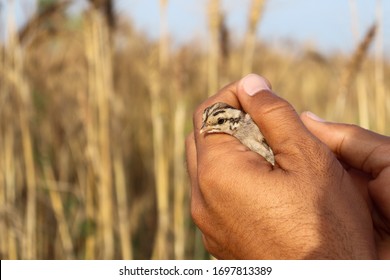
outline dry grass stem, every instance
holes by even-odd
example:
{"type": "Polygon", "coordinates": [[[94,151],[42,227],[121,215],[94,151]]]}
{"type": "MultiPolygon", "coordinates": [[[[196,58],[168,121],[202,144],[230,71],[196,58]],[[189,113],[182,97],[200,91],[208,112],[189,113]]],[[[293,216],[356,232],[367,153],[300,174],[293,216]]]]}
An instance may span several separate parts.
{"type": "Polygon", "coordinates": [[[208,8],[209,26],[209,34],[208,67],[208,91],[209,95],[213,95],[217,90],[219,86],[219,33],[221,21],[220,4],[220,0],[209,0],[208,8]]]}
{"type": "Polygon", "coordinates": [[[44,173],[46,180],[46,184],[49,189],[49,194],[51,202],[58,226],[59,234],[63,249],[63,255],[64,259],[74,259],[73,251],[74,249],[72,238],[66,218],[63,203],[60,195],[58,191],[58,187],[55,180],[54,176],[53,171],[49,165],[45,164],[43,168],[44,168],[44,173]]]}
{"type": "Polygon", "coordinates": [[[386,96],[385,75],[385,70],[383,50],[384,41],[383,26],[383,15],[382,2],[381,0],[377,0],[376,14],[377,32],[375,43],[375,105],[376,111],[375,118],[377,125],[376,130],[381,133],[386,133],[386,125],[388,118],[388,114],[386,111],[386,104],[390,98],[386,96]]]}
{"type": "Polygon", "coordinates": [[[183,86],[183,72],[182,67],[177,67],[174,83],[174,90],[176,93],[177,102],[174,113],[173,119],[174,123],[173,142],[173,168],[174,166],[173,181],[174,190],[173,207],[174,235],[174,255],[175,259],[185,259],[186,257],[185,253],[186,247],[186,222],[185,220],[187,216],[183,209],[188,202],[186,200],[186,173],[184,160],[185,129],[186,119],[186,105],[184,97],[187,90],[183,86]]]}
{"type": "Polygon", "coordinates": [[[118,216],[118,223],[119,230],[120,246],[122,253],[121,257],[126,260],[133,259],[133,250],[131,240],[131,233],[129,217],[129,209],[127,205],[128,201],[128,197],[126,187],[126,179],[122,156],[119,151],[115,155],[113,163],[114,165],[115,182],[116,190],[116,196],[118,216]]]}
{"type": "Polygon", "coordinates": [[[340,80],[340,84],[339,95],[336,101],[336,108],[332,111],[336,114],[336,118],[341,118],[342,115],[345,108],[347,98],[351,85],[355,78],[357,74],[360,70],[369,48],[374,39],[376,30],[376,26],[374,23],[368,30],[363,39],[359,44],[353,54],[348,64],[345,69],[342,73],[340,80]]]}
{"type": "Polygon", "coordinates": [[[169,232],[169,191],[168,174],[169,170],[167,162],[167,155],[164,148],[166,144],[166,138],[164,134],[163,111],[163,102],[161,88],[160,72],[157,71],[158,67],[153,66],[157,60],[154,52],[154,56],[152,53],[150,72],[149,76],[150,82],[151,110],[151,115],[153,135],[154,167],[158,217],[158,224],[152,258],[155,259],[169,259],[169,249],[166,242],[169,232]]]}
{"type": "Polygon", "coordinates": [[[4,70],[8,75],[10,81],[15,89],[18,106],[18,115],[16,116],[19,121],[19,126],[21,135],[22,145],[24,170],[25,172],[24,177],[26,181],[27,193],[25,216],[25,225],[23,242],[23,246],[25,249],[22,257],[26,259],[33,259],[37,257],[36,240],[36,210],[37,206],[36,201],[37,194],[36,185],[36,176],[33,156],[32,139],[30,129],[30,122],[31,104],[29,87],[24,75],[24,64],[22,50],[16,35],[14,19],[10,16],[8,21],[9,46],[6,55],[6,67],[4,70]]]}
{"type": "Polygon", "coordinates": [[[256,39],[256,35],[257,27],[263,13],[265,5],[265,0],[252,0],[251,6],[249,12],[248,24],[245,38],[243,58],[243,67],[242,74],[243,76],[251,72],[252,72],[253,59],[255,50],[256,39]]]}
{"type": "Polygon", "coordinates": [[[92,9],[87,19],[86,38],[86,52],[88,60],[89,90],[89,96],[93,107],[89,109],[95,114],[95,131],[92,139],[96,155],[99,159],[99,163],[95,168],[98,181],[99,205],[99,225],[102,235],[102,258],[111,259],[114,254],[113,215],[112,176],[110,133],[110,100],[113,89],[112,85],[111,58],[111,53],[108,30],[100,13],[92,9]]]}

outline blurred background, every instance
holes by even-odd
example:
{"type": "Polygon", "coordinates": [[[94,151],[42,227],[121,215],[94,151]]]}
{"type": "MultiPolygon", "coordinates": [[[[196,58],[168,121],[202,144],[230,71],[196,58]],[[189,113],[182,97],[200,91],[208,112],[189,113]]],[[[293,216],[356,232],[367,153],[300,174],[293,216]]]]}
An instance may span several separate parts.
{"type": "Polygon", "coordinates": [[[390,97],[389,24],[390,3],[386,1],[327,1],[322,4],[313,1],[253,0],[240,1],[204,0],[200,1],[152,0],[145,1],[83,0],[66,1],[58,0],[0,0],[0,259],[209,259],[202,245],[201,235],[192,222],[189,209],[190,186],[187,179],[184,151],[185,136],[192,130],[192,113],[198,104],[222,86],[251,72],[259,73],[270,80],[275,91],[294,105],[297,111],[311,110],[323,118],[335,121],[355,123],[383,134],[389,134],[390,97]]]}

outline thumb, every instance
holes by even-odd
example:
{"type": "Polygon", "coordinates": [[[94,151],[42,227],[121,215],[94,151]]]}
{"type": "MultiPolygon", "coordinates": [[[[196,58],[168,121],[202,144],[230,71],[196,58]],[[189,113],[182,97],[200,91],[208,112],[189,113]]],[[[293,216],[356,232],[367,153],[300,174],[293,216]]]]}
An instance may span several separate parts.
{"type": "Polygon", "coordinates": [[[301,114],[301,119],[309,130],[332,150],[342,161],[355,168],[370,174],[375,178],[385,167],[390,166],[390,156],[390,137],[384,136],[362,128],[358,126],[354,125],[326,122],[310,112],[305,112],[301,114]]]}
{"type": "Polygon", "coordinates": [[[300,154],[306,150],[315,139],[306,128],[295,110],[290,103],[275,94],[271,91],[269,83],[263,78],[255,74],[249,74],[240,80],[237,86],[236,94],[242,107],[252,118],[258,126],[276,155],[281,154],[300,154]]]}

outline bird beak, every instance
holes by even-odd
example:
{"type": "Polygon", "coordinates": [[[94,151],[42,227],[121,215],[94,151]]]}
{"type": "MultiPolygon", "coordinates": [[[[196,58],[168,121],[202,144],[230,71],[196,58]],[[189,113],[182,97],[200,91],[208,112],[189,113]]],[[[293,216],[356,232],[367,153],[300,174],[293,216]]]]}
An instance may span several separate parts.
{"type": "Polygon", "coordinates": [[[204,134],[203,133],[208,131],[208,129],[205,122],[204,124],[203,122],[201,129],[200,130],[200,134],[204,134]]]}
{"type": "Polygon", "coordinates": [[[209,133],[215,133],[220,132],[220,129],[216,128],[212,126],[208,126],[205,122],[200,129],[200,134],[209,133]]]}

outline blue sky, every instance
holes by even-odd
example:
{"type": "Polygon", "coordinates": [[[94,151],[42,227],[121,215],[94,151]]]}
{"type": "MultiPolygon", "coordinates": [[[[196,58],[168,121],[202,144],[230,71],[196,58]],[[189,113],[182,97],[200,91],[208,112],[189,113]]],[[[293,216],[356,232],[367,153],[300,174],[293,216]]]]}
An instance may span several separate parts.
{"type": "MultiPolygon", "coordinates": [[[[377,0],[330,0],[326,1],[300,0],[267,0],[266,9],[258,30],[258,38],[273,44],[279,44],[285,39],[292,39],[303,44],[308,44],[325,52],[334,51],[350,52],[356,44],[356,39],[361,39],[365,32],[376,19],[377,0]],[[355,37],[352,26],[354,21],[359,33],[355,37]],[[351,3],[355,3],[356,11],[355,16],[352,15],[351,3]]],[[[195,38],[207,38],[207,15],[206,11],[208,0],[169,0],[168,15],[168,26],[171,37],[175,42],[185,42],[195,38]]],[[[121,14],[130,15],[138,28],[146,32],[152,37],[157,37],[159,33],[159,0],[117,0],[116,5],[121,14]]],[[[244,34],[247,20],[248,10],[251,0],[221,0],[227,19],[228,25],[233,34],[233,38],[239,39],[244,34]]],[[[383,32],[385,43],[384,51],[389,55],[390,43],[390,0],[381,0],[383,23],[383,32]]]]}
{"type": "MultiPolygon", "coordinates": [[[[299,43],[317,48],[324,52],[340,51],[349,52],[356,46],[356,39],[360,40],[370,25],[375,21],[377,3],[381,2],[383,23],[384,50],[388,58],[390,54],[390,1],[386,0],[330,0],[326,1],[300,0],[268,0],[264,14],[258,29],[258,38],[271,44],[276,47],[285,44],[285,39],[291,39],[299,43]],[[352,15],[351,3],[355,3],[356,11],[355,16],[352,15]],[[352,22],[356,23],[358,34],[354,35],[352,22]]],[[[173,43],[178,44],[195,40],[207,41],[207,5],[209,0],[168,0],[168,29],[173,43]]],[[[146,32],[151,38],[157,38],[159,34],[159,0],[115,0],[116,11],[123,16],[130,16],[133,22],[139,30],[146,32]]],[[[251,0],[221,0],[227,19],[227,23],[232,35],[232,40],[240,40],[245,32],[248,11],[251,0]]],[[[32,13],[35,1],[31,0],[14,0],[16,4],[16,16],[19,26],[32,13]]],[[[2,28],[7,11],[6,6],[7,0],[0,0],[0,37],[4,37],[5,32],[2,28]]],[[[84,0],[76,0],[79,6],[83,6],[84,0]]]]}

